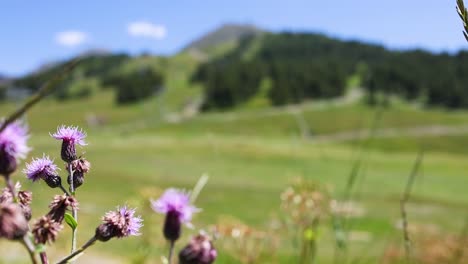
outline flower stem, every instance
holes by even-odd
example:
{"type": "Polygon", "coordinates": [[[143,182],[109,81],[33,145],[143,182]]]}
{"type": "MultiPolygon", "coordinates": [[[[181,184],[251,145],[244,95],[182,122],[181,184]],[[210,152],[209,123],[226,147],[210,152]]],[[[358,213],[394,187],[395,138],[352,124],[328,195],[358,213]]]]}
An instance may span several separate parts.
{"type": "Polygon", "coordinates": [[[170,241],[170,246],[168,258],[168,264],[171,264],[172,262],[172,258],[174,250],[175,245],[175,241],[173,240],[170,241]]]}
{"type": "MultiPolygon", "coordinates": [[[[68,164],[69,171],[70,187],[70,192],[72,196],[75,196],[75,192],[73,176],[74,172],[71,165],[72,164],[68,164]]],[[[72,232],[72,238],[71,253],[75,252],[76,248],[77,236],[77,227],[75,227],[72,232]]],[[[72,215],[74,219],[78,222],[77,208],[73,208],[72,211],[72,215]]]]}
{"type": "Polygon", "coordinates": [[[14,186],[12,181],[10,177],[10,174],[6,174],[8,175],[5,175],[5,179],[6,181],[7,187],[10,191],[12,195],[14,201],[17,202],[17,200],[14,186]]]}
{"type": "Polygon", "coordinates": [[[59,264],[66,264],[70,260],[76,256],[80,254],[85,250],[92,245],[97,241],[96,237],[94,237],[92,238],[80,248],[76,250],[72,253],[58,262],[56,263],[59,264]]]}
{"type": "Polygon", "coordinates": [[[64,66],[61,72],[53,76],[50,80],[43,84],[40,88],[35,94],[28,98],[26,102],[18,109],[9,115],[5,120],[0,127],[0,132],[2,132],[9,124],[13,122],[20,117],[25,113],[33,106],[40,101],[54,89],[60,81],[72,71],[78,64],[83,58],[78,58],[73,60],[64,66]]]}
{"type": "Polygon", "coordinates": [[[34,247],[28,237],[28,235],[25,235],[21,241],[21,242],[27,250],[30,256],[32,264],[36,264],[38,263],[36,258],[35,251],[34,247]]]}
{"type": "Polygon", "coordinates": [[[44,264],[49,264],[49,263],[46,252],[41,252],[40,255],[41,263],[44,264]]]}
{"type": "Polygon", "coordinates": [[[66,189],[64,188],[62,184],[60,184],[59,187],[66,195],[66,196],[70,196],[70,195],[66,189]]]}

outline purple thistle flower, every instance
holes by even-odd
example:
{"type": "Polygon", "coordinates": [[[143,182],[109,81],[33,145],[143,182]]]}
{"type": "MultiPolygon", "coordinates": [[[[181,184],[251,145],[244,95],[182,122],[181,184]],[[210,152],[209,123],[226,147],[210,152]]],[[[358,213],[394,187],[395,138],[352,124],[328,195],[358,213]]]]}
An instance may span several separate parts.
{"type": "Polygon", "coordinates": [[[142,223],[143,221],[140,216],[134,216],[135,212],[135,209],[130,209],[126,206],[121,207],[117,207],[117,211],[111,211],[107,212],[103,218],[103,222],[96,230],[95,238],[101,241],[107,241],[113,237],[121,238],[131,236],[140,236],[139,230],[143,225],[142,223]]]}
{"type": "Polygon", "coordinates": [[[163,232],[167,240],[173,241],[177,240],[181,234],[181,224],[184,223],[189,226],[191,226],[190,222],[193,214],[199,211],[199,209],[190,204],[190,199],[189,194],[183,191],[175,189],[170,188],[164,192],[160,199],[155,201],[151,201],[151,205],[153,210],[159,213],[166,214],[166,217],[163,229],[163,232]]]}
{"type": "Polygon", "coordinates": [[[61,155],[62,159],[67,162],[70,162],[76,159],[76,153],[75,144],[82,146],[88,145],[85,141],[86,133],[77,127],[70,126],[66,126],[62,125],[62,126],[58,127],[57,132],[51,135],[54,139],[62,140],[62,144],[61,155]]]}
{"type": "Polygon", "coordinates": [[[59,127],[58,126],[57,132],[51,135],[54,138],[58,140],[68,141],[78,145],[83,146],[87,145],[87,144],[84,140],[85,136],[86,138],[86,133],[82,131],[79,127],[68,126],[63,125],[59,127]]]}
{"type": "Polygon", "coordinates": [[[28,176],[26,177],[34,182],[40,179],[43,179],[47,181],[48,178],[53,177],[57,175],[57,170],[58,168],[49,157],[44,154],[42,158],[33,158],[32,162],[28,164],[26,164],[26,168],[22,171],[28,176]]]}
{"type": "Polygon", "coordinates": [[[151,201],[152,209],[157,212],[163,214],[167,214],[171,211],[175,211],[178,213],[178,217],[181,223],[189,224],[191,220],[193,214],[201,210],[190,204],[190,198],[189,194],[181,190],[170,188],[165,191],[163,195],[159,199],[155,201],[151,201]]]}
{"type": "Polygon", "coordinates": [[[17,163],[19,159],[25,158],[30,149],[27,145],[27,141],[28,137],[27,127],[20,122],[15,122],[8,125],[0,134],[0,174],[8,174],[14,171],[16,168],[17,163]]]}

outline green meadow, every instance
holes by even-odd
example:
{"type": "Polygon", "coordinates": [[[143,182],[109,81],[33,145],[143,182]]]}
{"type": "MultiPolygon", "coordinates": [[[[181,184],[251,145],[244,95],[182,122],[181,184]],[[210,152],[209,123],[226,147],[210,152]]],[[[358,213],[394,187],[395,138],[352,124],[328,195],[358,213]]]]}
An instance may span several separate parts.
{"type": "MultiPolygon", "coordinates": [[[[378,263],[388,245],[403,245],[402,232],[399,227],[400,213],[400,199],[419,149],[423,147],[425,152],[423,162],[415,181],[407,207],[411,236],[418,237],[428,228],[447,234],[459,234],[467,215],[468,195],[468,161],[468,133],[463,130],[468,121],[468,111],[425,110],[413,105],[398,103],[384,110],[380,119],[374,124],[375,110],[357,101],[349,103],[313,102],[283,108],[240,108],[234,111],[203,114],[188,118],[181,117],[174,120],[167,118],[172,105],[182,103],[172,101],[170,93],[139,104],[115,107],[110,91],[104,91],[89,99],[60,103],[53,100],[45,100],[29,111],[25,119],[31,130],[30,145],[34,148],[27,160],[45,153],[60,163],[60,143],[49,136],[60,124],[77,125],[87,131],[89,145],[78,150],[92,163],[92,169],[77,193],[80,205],[78,242],[83,243],[91,237],[103,214],[117,205],[127,204],[136,207],[145,220],[144,234],[139,237],[100,243],[88,250],[81,263],[138,263],[143,263],[144,256],[148,257],[147,263],[159,263],[166,250],[161,231],[162,216],[152,212],[148,205],[148,198],[156,198],[167,187],[191,189],[203,173],[209,176],[208,182],[196,201],[196,205],[204,210],[194,218],[195,230],[185,229],[184,234],[188,236],[200,229],[207,230],[224,219],[245,224],[256,230],[270,230],[273,222],[281,217],[280,196],[293,179],[300,177],[324,184],[334,199],[342,199],[354,162],[361,157],[361,166],[351,193],[352,200],[361,210],[361,214],[349,219],[349,230],[365,238],[349,240],[349,263],[378,263]],[[368,133],[373,124],[377,127],[374,138],[363,147],[362,140],[369,140],[368,136],[341,139],[338,133],[368,133]],[[432,134],[407,131],[436,126],[444,127],[442,132],[432,134]]],[[[59,192],[42,183],[31,184],[19,170],[13,177],[34,193],[33,219],[47,212],[46,207],[53,195],[59,192]]],[[[253,263],[294,263],[296,251],[292,242],[279,230],[275,230],[280,243],[273,253],[253,263]]],[[[318,236],[318,263],[332,263],[334,240],[331,219],[323,219],[318,236]]],[[[70,231],[67,226],[50,253],[52,261],[66,254],[69,248],[70,231]]],[[[26,262],[21,246],[1,241],[1,247],[9,249],[4,263],[26,262]]],[[[219,263],[240,263],[238,256],[218,245],[219,263]]],[[[0,106],[0,112],[3,117],[11,112],[18,104],[7,103],[0,106]]],[[[179,248],[186,242],[185,238],[177,244],[179,248]]]]}

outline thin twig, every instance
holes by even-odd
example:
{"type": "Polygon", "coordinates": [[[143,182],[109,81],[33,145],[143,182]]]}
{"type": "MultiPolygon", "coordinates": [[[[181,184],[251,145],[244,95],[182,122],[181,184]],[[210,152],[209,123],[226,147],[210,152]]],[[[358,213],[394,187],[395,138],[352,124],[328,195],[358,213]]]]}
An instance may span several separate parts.
{"type": "Polygon", "coordinates": [[[4,121],[0,127],[0,132],[2,132],[9,124],[13,122],[20,117],[25,113],[33,106],[40,101],[51,92],[56,85],[58,83],[71,71],[72,71],[81,60],[82,59],[78,58],[71,61],[65,65],[63,70],[58,74],[53,77],[43,85],[41,87],[35,94],[28,98],[28,100],[18,109],[14,112],[9,115],[4,121]]]}
{"type": "Polygon", "coordinates": [[[424,154],[424,151],[421,149],[419,152],[407,181],[402,197],[400,201],[400,211],[401,215],[404,244],[406,260],[408,264],[411,259],[411,242],[408,230],[408,221],[407,217],[406,204],[409,200],[412,188],[415,178],[419,171],[420,166],[422,162],[424,154]]]}
{"type": "Polygon", "coordinates": [[[17,201],[17,197],[15,192],[15,188],[11,179],[10,174],[6,174],[8,175],[5,175],[5,179],[6,181],[7,187],[11,193],[14,201],[16,202],[17,201]]]}
{"type": "Polygon", "coordinates": [[[190,195],[190,199],[191,203],[194,203],[201,191],[204,187],[208,181],[209,177],[207,174],[203,174],[199,179],[193,189],[190,195]]]}
{"type": "Polygon", "coordinates": [[[41,263],[44,264],[49,264],[48,258],[46,252],[41,252],[40,255],[41,263]]]}
{"type": "MultiPolygon", "coordinates": [[[[74,172],[71,164],[68,164],[69,172],[70,192],[73,197],[75,196],[74,180],[73,177],[74,172]]],[[[76,250],[77,238],[77,227],[75,226],[72,231],[72,238],[71,253],[72,253],[76,250]]],[[[78,221],[78,216],[76,207],[73,207],[72,210],[72,215],[76,222],[78,221]]]]}
{"type": "MultiPolygon", "coordinates": [[[[367,149],[372,142],[375,137],[376,133],[384,112],[384,107],[379,106],[376,110],[372,120],[370,130],[367,139],[363,140],[358,148],[357,156],[354,162],[349,175],[347,181],[343,195],[342,202],[343,206],[351,200],[352,191],[360,172],[368,153],[367,149]]],[[[347,225],[347,215],[341,216],[333,214],[332,217],[333,227],[336,241],[335,245],[334,263],[343,263],[346,256],[347,232],[346,233],[347,225]],[[344,254],[340,256],[340,252],[344,254]]]]}
{"type": "Polygon", "coordinates": [[[33,245],[29,239],[27,234],[26,234],[21,241],[21,242],[27,250],[29,254],[32,264],[38,264],[38,262],[36,258],[35,249],[33,245]]]}
{"type": "Polygon", "coordinates": [[[175,241],[171,240],[170,243],[169,253],[168,258],[168,263],[171,264],[172,264],[172,258],[175,246],[175,241]]]}
{"type": "Polygon", "coordinates": [[[69,259],[70,260],[74,258],[78,255],[80,254],[89,247],[93,245],[97,240],[96,237],[94,237],[92,238],[80,248],[75,251],[69,255],[58,262],[56,263],[58,264],[62,264],[69,263],[69,259]]]}
{"type": "Polygon", "coordinates": [[[66,190],[62,184],[60,184],[59,187],[64,193],[66,196],[70,196],[70,195],[67,190],[66,190]]]}

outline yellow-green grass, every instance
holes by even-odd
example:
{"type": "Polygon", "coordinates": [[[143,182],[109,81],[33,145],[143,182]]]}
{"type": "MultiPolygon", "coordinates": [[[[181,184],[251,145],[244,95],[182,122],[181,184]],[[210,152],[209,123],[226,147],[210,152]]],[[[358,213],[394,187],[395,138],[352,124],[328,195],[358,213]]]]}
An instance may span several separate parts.
{"type": "MultiPolygon", "coordinates": [[[[110,132],[89,133],[89,146],[83,149],[93,166],[84,186],[80,187],[78,194],[82,210],[80,214],[80,242],[92,235],[101,215],[119,204],[137,204],[141,190],[149,187],[160,188],[172,187],[190,188],[204,172],[211,176],[196,205],[204,209],[194,221],[197,227],[205,228],[223,215],[230,215],[258,228],[265,228],[273,215],[279,215],[279,194],[295,176],[301,176],[329,185],[334,195],[340,197],[351,167],[352,153],[349,148],[331,145],[319,146],[291,139],[267,139],[247,137],[213,136],[202,136],[188,137],[149,135],[121,135],[110,132]]],[[[355,199],[365,207],[366,215],[351,222],[355,230],[370,232],[374,239],[367,244],[381,243],[401,237],[400,231],[394,228],[399,218],[399,199],[415,157],[412,153],[405,154],[373,152],[369,157],[364,174],[358,180],[355,199]]],[[[457,232],[462,223],[468,199],[468,194],[465,190],[468,183],[468,177],[463,174],[468,168],[465,156],[427,153],[424,163],[424,176],[417,179],[409,212],[410,224],[434,224],[446,232],[457,232]]],[[[132,258],[140,245],[138,237],[106,243],[90,250],[124,258],[132,258]]],[[[45,213],[48,201],[56,191],[50,189],[44,184],[32,184],[27,182],[20,172],[13,177],[21,180],[26,188],[34,191],[34,216],[45,213]]],[[[43,151],[59,160],[59,143],[42,132],[36,134],[31,141],[34,151],[31,156],[41,155],[43,151]]],[[[328,259],[331,253],[332,239],[329,222],[322,229],[321,258],[328,259]]],[[[289,241],[283,241],[285,250],[278,253],[285,258],[290,252],[289,241]]],[[[375,259],[383,249],[381,244],[368,254],[375,259]]],[[[66,232],[61,235],[64,239],[70,234],[66,232]]],[[[65,250],[68,242],[59,247],[65,250]]],[[[362,247],[362,242],[351,247],[362,247]]],[[[151,220],[144,224],[151,226],[151,220]]],[[[150,215],[143,215],[147,220],[150,215]]]]}
{"type": "MultiPolygon", "coordinates": [[[[30,111],[27,118],[32,134],[30,143],[34,150],[27,160],[45,153],[55,158],[59,164],[60,143],[47,134],[61,124],[81,125],[88,133],[89,145],[79,150],[92,162],[92,170],[78,191],[81,206],[79,240],[81,244],[92,235],[102,214],[120,204],[138,206],[146,221],[146,228],[151,227],[154,240],[163,241],[157,222],[163,218],[151,214],[149,209],[141,204],[141,191],[150,188],[162,189],[167,187],[190,188],[204,172],[210,175],[210,180],[197,201],[197,206],[204,209],[193,221],[197,228],[207,228],[221,216],[230,215],[259,229],[265,229],[270,220],[279,214],[280,194],[294,177],[300,176],[326,184],[336,198],[340,199],[355,156],[354,146],[349,144],[319,144],[302,140],[294,116],[286,108],[206,114],[178,124],[166,124],[158,110],[158,99],[150,99],[141,104],[116,107],[106,91],[86,101],[71,101],[64,105],[48,99],[30,111]],[[90,127],[85,120],[89,114],[105,117],[105,126],[90,127]]],[[[360,257],[366,247],[371,247],[364,255],[370,257],[372,264],[382,254],[384,246],[390,241],[400,241],[401,231],[395,228],[399,218],[399,200],[419,147],[417,143],[407,144],[407,139],[396,138],[384,144],[384,139],[377,139],[376,144],[382,144],[382,148],[376,148],[368,155],[354,190],[354,199],[365,208],[367,214],[350,222],[354,230],[369,232],[372,240],[365,242],[352,242],[350,250],[353,257],[360,257]],[[387,153],[384,145],[399,146],[387,153]]],[[[448,151],[442,151],[438,148],[428,148],[423,165],[423,176],[418,176],[408,208],[410,224],[423,225],[434,224],[444,232],[455,233],[460,229],[466,213],[468,198],[467,156],[454,150],[457,146],[453,140],[448,151]]],[[[315,107],[311,104],[304,106],[304,117],[315,132],[321,134],[367,128],[375,110],[359,105],[315,107]]],[[[466,112],[422,111],[407,106],[386,110],[380,127],[407,127],[436,124],[459,125],[468,121],[466,112]]],[[[124,263],[140,252],[141,237],[107,242],[90,249],[90,253],[122,259],[124,263]]],[[[23,174],[19,172],[13,176],[23,182],[24,188],[34,191],[34,217],[47,212],[46,206],[56,191],[49,189],[44,183],[34,184],[26,181],[23,174]]],[[[330,221],[325,221],[321,231],[319,246],[320,263],[328,263],[333,253],[333,240],[330,221]]],[[[293,261],[290,241],[283,239],[278,261],[293,261]]],[[[69,244],[70,231],[62,232],[55,257],[66,253],[69,244]]],[[[220,263],[237,263],[227,253],[220,250],[220,263]]],[[[0,105],[1,116],[13,109],[14,105],[0,105]]],[[[439,137],[429,137],[428,141],[438,142],[439,137]]],[[[152,256],[156,262],[160,259],[156,251],[152,256]]],[[[185,229],[186,235],[196,232],[185,229]]]]}

